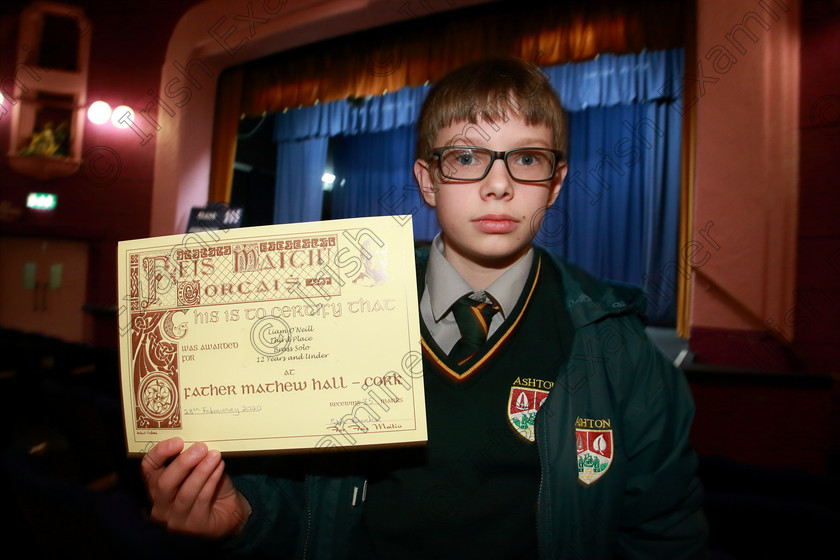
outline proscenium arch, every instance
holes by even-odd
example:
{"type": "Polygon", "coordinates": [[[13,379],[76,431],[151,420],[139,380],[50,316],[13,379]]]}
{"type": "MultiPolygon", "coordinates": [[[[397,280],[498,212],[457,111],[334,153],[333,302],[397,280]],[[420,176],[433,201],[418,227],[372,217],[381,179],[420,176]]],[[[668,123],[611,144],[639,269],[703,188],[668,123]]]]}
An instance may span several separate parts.
{"type": "MultiPolygon", "coordinates": [[[[162,69],[159,94],[174,114],[171,119],[160,119],[160,130],[143,131],[156,141],[150,229],[150,236],[170,235],[184,232],[191,207],[205,205],[208,201],[214,108],[219,74],[227,68],[272,54],[335,37],[424,15],[425,1],[417,0],[414,10],[406,9],[407,0],[207,0],[190,8],[179,20],[169,40],[162,69]]],[[[441,0],[432,4],[438,12],[488,0],[461,0],[456,4],[448,0],[441,0]]]]}

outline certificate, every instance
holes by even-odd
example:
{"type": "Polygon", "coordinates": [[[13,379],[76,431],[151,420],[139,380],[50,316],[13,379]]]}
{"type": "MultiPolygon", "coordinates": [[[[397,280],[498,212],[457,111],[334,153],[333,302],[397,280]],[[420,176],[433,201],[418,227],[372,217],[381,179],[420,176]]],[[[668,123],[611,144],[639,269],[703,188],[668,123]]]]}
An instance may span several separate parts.
{"type": "Polygon", "coordinates": [[[223,452],[247,453],[423,443],[427,439],[416,276],[410,215],[377,217],[222,230],[120,242],[118,250],[119,313],[122,399],[128,454],[143,454],[157,442],[177,435],[187,442],[202,441],[223,452]]]}

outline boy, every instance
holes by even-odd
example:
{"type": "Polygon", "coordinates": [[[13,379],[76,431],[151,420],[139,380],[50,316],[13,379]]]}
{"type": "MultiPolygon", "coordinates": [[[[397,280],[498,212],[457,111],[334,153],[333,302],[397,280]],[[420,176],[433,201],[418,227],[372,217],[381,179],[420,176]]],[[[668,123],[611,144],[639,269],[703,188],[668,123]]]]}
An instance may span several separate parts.
{"type": "Polygon", "coordinates": [[[179,456],[183,444],[178,438],[159,443],[142,464],[153,503],[152,517],[177,531],[214,537],[232,536],[224,545],[243,553],[312,558],[703,558],[706,534],[695,457],[687,438],[694,407],[684,378],[649,342],[638,317],[643,311],[643,296],[633,288],[602,283],[531,245],[544,213],[555,202],[565,174],[565,111],[540,70],[514,58],[472,63],[443,78],[430,92],[420,114],[415,174],[423,199],[434,208],[443,233],[417,258],[429,441],[423,448],[354,452],[319,457],[275,460],[278,469],[307,471],[305,476],[248,475],[230,479],[218,454],[198,443],[179,456]]]}

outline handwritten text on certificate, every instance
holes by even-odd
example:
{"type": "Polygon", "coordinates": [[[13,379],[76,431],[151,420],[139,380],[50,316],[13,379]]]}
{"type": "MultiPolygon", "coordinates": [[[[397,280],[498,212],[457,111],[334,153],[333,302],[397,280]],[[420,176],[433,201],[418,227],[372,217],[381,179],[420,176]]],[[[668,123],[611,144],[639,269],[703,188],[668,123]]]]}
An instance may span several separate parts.
{"type": "Polygon", "coordinates": [[[213,231],[124,242],[119,243],[121,378],[128,453],[142,453],[161,440],[179,435],[187,442],[200,441],[224,452],[248,452],[416,443],[426,441],[426,429],[416,281],[411,220],[404,215],[213,231]]]}

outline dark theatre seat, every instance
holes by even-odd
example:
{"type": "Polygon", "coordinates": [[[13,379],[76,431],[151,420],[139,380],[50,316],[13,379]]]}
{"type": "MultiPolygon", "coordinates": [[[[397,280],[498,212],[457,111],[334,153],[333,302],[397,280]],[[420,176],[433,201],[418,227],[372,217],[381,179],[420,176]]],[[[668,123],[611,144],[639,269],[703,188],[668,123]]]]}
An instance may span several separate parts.
{"type": "Polygon", "coordinates": [[[36,558],[73,551],[101,558],[119,557],[144,559],[190,557],[197,552],[212,558],[212,547],[205,543],[171,535],[147,520],[145,495],[139,474],[139,461],[126,459],[122,424],[117,351],[69,343],[43,336],[0,329],[0,408],[2,448],[2,527],[11,551],[19,546],[29,555],[36,558]]]}

